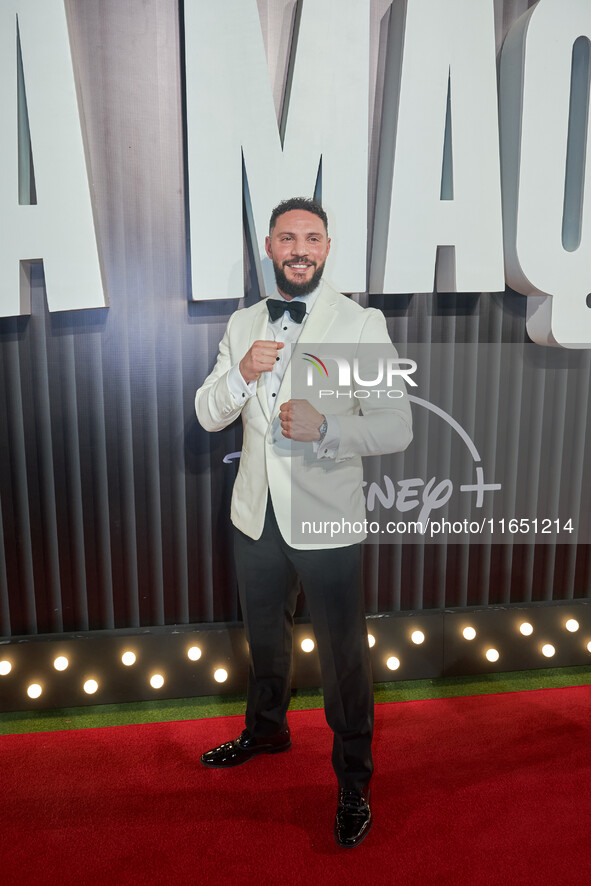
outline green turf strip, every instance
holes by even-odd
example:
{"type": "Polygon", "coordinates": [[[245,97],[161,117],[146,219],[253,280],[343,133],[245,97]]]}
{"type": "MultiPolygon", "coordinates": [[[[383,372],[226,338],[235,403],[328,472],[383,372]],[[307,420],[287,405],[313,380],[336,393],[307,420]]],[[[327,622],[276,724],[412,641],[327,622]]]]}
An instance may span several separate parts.
{"type": "MultiPolygon", "coordinates": [[[[245,696],[218,696],[182,699],[159,700],[131,703],[87,706],[75,708],[17,712],[0,714],[0,735],[182,720],[243,714],[245,707],[245,696]]],[[[381,703],[550,688],[555,688],[591,684],[591,667],[577,667],[526,671],[376,684],[375,697],[377,703],[381,703]]],[[[293,691],[291,710],[322,708],[322,693],[320,689],[293,691]]]]}

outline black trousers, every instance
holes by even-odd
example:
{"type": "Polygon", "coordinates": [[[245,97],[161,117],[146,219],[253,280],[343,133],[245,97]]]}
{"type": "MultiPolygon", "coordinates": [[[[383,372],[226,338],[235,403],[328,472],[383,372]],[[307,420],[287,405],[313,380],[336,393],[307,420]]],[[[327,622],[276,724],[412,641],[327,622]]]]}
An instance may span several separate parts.
{"type": "Polygon", "coordinates": [[[302,583],[312,620],[321,666],[326,721],[334,732],[332,762],[340,787],[361,789],[369,782],[373,769],[371,746],[373,727],[373,690],[361,580],[361,545],[330,549],[296,550],[287,544],[280,533],[269,497],[264,529],[260,539],[253,540],[235,528],[235,555],[241,605],[250,652],[250,663],[247,698],[246,729],[257,738],[279,731],[285,723],[291,689],[293,616],[296,604],[298,576],[302,583]]]}

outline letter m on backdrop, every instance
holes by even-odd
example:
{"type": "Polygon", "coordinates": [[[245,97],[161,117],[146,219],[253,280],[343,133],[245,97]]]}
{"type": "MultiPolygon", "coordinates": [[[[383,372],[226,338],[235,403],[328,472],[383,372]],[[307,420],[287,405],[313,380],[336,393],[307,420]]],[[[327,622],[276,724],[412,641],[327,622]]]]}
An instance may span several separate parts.
{"type": "MultiPolygon", "coordinates": [[[[221,4],[205,0],[184,0],[184,17],[186,52],[187,154],[189,195],[192,296],[193,300],[239,298],[244,294],[244,267],[243,197],[262,296],[274,288],[272,269],[262,250],[270,213],[274,205],[286,197],[319,195],[329,216],[333,244],[326,272],[334,286],[347,292],[366,291],[367,181],[369,66],[369,4],[364,0],[300,0],[295,7],[289,64],[279,124],[275,110],[257,0],[226,0],[221,4]]],[[[293,4],[285,3],[283,13],[294,9],[293,4]]]]}
{"type": "Polygon", "coordinates": [[[0,224],[0,317],[30,313],[30,295],[26,270],[29,262],[43,260],[48,302],[51,311],[104,307],[106,303],[101,275],[64,4],[64,0],[0,0],[0,224]]]}

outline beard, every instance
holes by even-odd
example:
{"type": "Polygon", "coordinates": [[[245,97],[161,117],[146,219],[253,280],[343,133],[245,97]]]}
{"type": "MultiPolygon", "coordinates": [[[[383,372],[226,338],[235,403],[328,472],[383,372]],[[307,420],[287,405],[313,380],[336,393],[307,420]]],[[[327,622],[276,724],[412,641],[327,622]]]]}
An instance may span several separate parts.
{"type": "Polygon", "coordinates": [[[282,267],[273,260],[273,265],[277,287],[280,292],[290,297],[304,296],[310,293],[316,289],[322,277],[325,263],[324,262],[320,265],[316,266],[313,276],[308,282],[299,283],[288,280],[282,267]]]}

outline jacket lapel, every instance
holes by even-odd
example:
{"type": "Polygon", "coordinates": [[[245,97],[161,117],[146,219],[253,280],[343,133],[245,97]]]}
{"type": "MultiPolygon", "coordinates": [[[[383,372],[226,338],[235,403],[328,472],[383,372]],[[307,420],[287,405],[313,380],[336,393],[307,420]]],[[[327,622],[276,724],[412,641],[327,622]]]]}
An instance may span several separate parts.
{"type": "MultiPolygon", "coordinates": [[[[252,323],[250,335],[249,348],[256,340],[266,340],[268,318],[268,311],[264,299],[261,303],[261,310],[257,311],[252,323]]],[[[257,384],[257,397],[266,418],[270,421],[270,415],[267,399],[266,386],[264,380],[260,378],[257,384]]]]}

